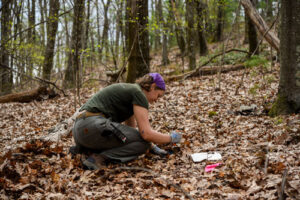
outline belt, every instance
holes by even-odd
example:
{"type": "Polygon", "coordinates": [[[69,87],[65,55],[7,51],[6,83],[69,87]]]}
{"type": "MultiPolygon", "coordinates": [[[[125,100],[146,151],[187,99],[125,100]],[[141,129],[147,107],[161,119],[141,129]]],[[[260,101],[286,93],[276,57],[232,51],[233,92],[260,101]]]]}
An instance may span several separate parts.
{"type": "Polygon", "coordinates": [[[95,113],[87,111],[83,111],[83,112],[79,114],[76,118],[76,119],[85,118],[93,116],[101,116],[105,118],[107,117],[102,113],[101,112],[95,113]]]}

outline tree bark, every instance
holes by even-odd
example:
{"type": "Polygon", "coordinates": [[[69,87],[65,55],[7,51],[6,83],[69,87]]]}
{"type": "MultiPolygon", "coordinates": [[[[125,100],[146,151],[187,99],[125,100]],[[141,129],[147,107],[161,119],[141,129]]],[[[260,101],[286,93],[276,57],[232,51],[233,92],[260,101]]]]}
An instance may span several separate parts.
{"type": "MultiPolygon", "coordinates": [[[[2,64],[8,66],[9,66],[8,41],[7,41],[9,37],[11,30],[10,16],[11,14],[11,1],[9,0],[2,0],[2,7],[3,5],[1,16],[1,41],[0,60],[2,66],[2,64]]],[[[2,67],[0,67],[0,95],[8,94],[11,93],[13,83],[12,81],[11,72],[8,70],[2,67]]]]}
{"type": "MultiPolygon", "coordinates": [[[[44,48],[45,44],[45,28],[44,24],[41,24],[40,27],[41,35],[40,39],[41,37],[41,44],[44,48]]],[[[39,4],[41,17],[41,21],[44,21],[45,17],[44,14],[45,10],[45,6],[47,5],[43,5],[43,1],[41,0],[39,0],[39,4]]]]}
{"type": "Polygon", "coordinates": [[[152,10],[155,10],[154,13],[155,14],[155,18],[154,20],[157,26],[155,26],[155,28],[154,35],[155,33],[154,42],[154,50],[158,50],[160,48],[161,42],[160,43],[161,37],[161,32],[160,28],[162,28],[158,25],[160,25],[159,13],[158,2],[159,4],[158,0],[154,0],[154,1],[152,0],[151,4],[152,6],[152,10]],[[153,7],[153,5],[155,5],[155,9],[153,7]]]}
{"type": "Polygon", "coordinates": [[[127,14],[129,23],[128,24],[128,30],[127,34],[128,42],[128,54],[129,58],[128,67],[128,73],[126,82],[133,83],[138,78],[150,72],[150,68],[149,67],[150,63],[149,46],[149,34],[147,29],[148,19],[148,0],[128,0],[127,9],[129,10],[127,14]]]}
{"type": "Polygon", "coordinates": [[[64,88],[70,88],[75,86],[76,84],[76,79],[78,75],[80,66],[80,58],[82,46],[82,41],[81,43],[82,38],[83,28],[84,14],[84,10],[85,0],[75,0],[74,5],[74,12],[73,25],[72,32],[71,45],[71,49],[69,53],[68,64],[67,71],[66,69],[64,84],[64,88]]]}
{"type": "Polygon", "coordinates": [[[265,38],[270,45],[278,51],[279,51],[279,48],[280,42],[278,38],[273,32],[269,30],[269,28],[263,19],[252,5],[250,1],[251,0],[241,0],[241,3],[243,6],[247,15],[249,16],[251,20],[256,26],[259,31],[265,38]]]}
{"type": "Polygon", "coordinates": [[[215,35],[214,40],[216,42],[222,41],[223,39],[223,34],[224,24],[225,20],[224,19],[225,16],[224,11],[225,13],[224,8],[225,10],[223,0],[218,0],[217,4],[218,8],[217,15],[217,22],[215,35]]]}
{"type": "Polygon", "coordinates": [[[162,0],[158,0],[158,3],[157,7],[159,23],[161,28],[162,28],[163,40],[162,58],[162,65],[166,65],[170,63],[168,56],[168,46],[167,48],[168,40],[167,35],[168,31],[168,27],[167,24],[164,19],[163,14],[163,9],[162,0]]]}
{"type": "Polygon", "coordinates": [[[50,90],[43,86],[44,87],[39,87],[35,89],[28,91],[18,93],[10,94],[3,96],[0,97],[0,103],[18,102],[23,103],[27,103],[35,100],[39,101],[44,99],[45,98],[52,98],[58,95],[52,90],[50,90]]]}
{"type": "Polygon", "coordinates": [[[185,49],[186,51],[185,47],[186,43],[185,45],[184,32],[182,27],[181,16],[180,18],[178,11],[177,13],[177,8],[175,3],[174,0],[169,0],[170,4],[170,9],[169,11],[170,15],[172,18],[175,25],[175,33],[178,46],[180,50],[182,62],[183,67],[184,65],[184,63],[185,49]]]}
{"type": "Polygon", "coordinates": [[[120,51],[119,53],[120,39],[120,37],[122,29],[122,14],[123,2],[119,2],[118,4],[118,8],[116,16],[116,27],[115,44],[115,51],[114,49],[115,55],[115,69],[117,70],[118,63],[120,51]]]}
{"type": "Polygon", "coordinates": [[[105,55],[106,61],[108,60],[109,56],[107,55],[109,51],[108,41],[108,37],[109,25],[108,11],[111,1],[112,0],[107,0],[106,3],[102,0],[102,2],[104,9],[104,22],[102,35],[101,42],[101,52],[100,50],[101,61],[103,58],[103,51],[105,48],[105,55]]]}
{"type": "Polygon", "coordinates": [[[48,20],[47,27],[47,43],[45,52],[44,56],[44,60],[42,78],[46,80],[50,80],[51,76],[51,71],[53,67],[53,62],[55,46],[56,35],[58,27],[58,16],[60,5],[59,0],[50,0],[50,7],[48,20]]]}
{"type": "Polygon", "coordinates": [[[204,17],[202,17],[206,15],[206,13],[207,5],[202,2],[202,0],[196,0],[197,15],[197,19],[198,23],[197,24],[197,28],[199,44],[199,51],[201,56],[203,56],[207,55],[208,51],[208,48],[206,39],[205,34],[204,21],[204,17]]]}
{"type": "Polygon", "coordinates": [[[195,38],[196,33],[195,28],[195,24],[196,24],[194,19],[195,17],[195,4],[194,0],[187,0],[186,3],[186,10],[187,28],[187,47],[188,45],[187,53],[189,60],[189,69],[192,70],[196,68],[196,53],[195,49],[196,47],[196,36],[195,38]]]}
{"type": "MultiPolygon", "coordinates": [[[[247,21],[248,31],[249,47],[249,52],[252,54],[258,55],[259,54],[258,41],[256,28],[252,21],[250,20],[247,21]]],[[[255,7],[256,5],[256,0],[251,0],[253,6],[255,7]]]]}
{"type": "Polygon", "coordinates": [[[282,114],[299,113],[300,109],[300,37],[299,33],[300,29],[300,1],[294,1],[282,1],[281,8],[281,19],[280,52],[280,78],[277,99],[272,108],[269,114],[273,116],[282,114]]]}
{"type": "Polygon", "coordinates": [[[28,44],[32,44],[33,46],[32,48],[32,46],[27,49],[27,59],[28,65],[27,74],[32,75],[33,71],[33,61],[34,47],[36,39],[36,33],[34,25],[35,25],[35,6],[36,2],[35,0],[31,0],[31,2],[30,4],[30,0],[28,0],[28,20],[28,24],[29,26],[27,40],[28,38],[28,44]]]}

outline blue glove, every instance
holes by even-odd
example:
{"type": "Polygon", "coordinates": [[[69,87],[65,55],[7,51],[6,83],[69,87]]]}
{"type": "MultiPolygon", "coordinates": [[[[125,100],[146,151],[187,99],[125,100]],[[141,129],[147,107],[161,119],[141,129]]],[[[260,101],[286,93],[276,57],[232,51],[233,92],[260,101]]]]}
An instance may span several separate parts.
{"type": "Polygon", "coordinates": [[[170,135],[171,137],[171,143],[180,143],[182,136],[182,134],[174,131],[170,133],[172,134],[170,135]]]}
{"type": "Polygon", "coordinates": [[[160,155],[164,155],[168,154],[168,152],[158,147],[157,145],[153,144],[151,147],[151,151],[155,154],[160,155]]]}

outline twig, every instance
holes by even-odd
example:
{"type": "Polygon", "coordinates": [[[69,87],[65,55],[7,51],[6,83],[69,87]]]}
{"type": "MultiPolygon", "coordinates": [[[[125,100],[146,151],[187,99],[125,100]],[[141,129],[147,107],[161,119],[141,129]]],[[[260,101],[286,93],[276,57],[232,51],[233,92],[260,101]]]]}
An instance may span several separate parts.
{"type": "Polygon", "coordinates": [[[21,72],[18,72],[18,71],[11,68],[6,65],[5,65],[1,63],[0,64],[1,68],[5,68],[10,70],[21,75],[25,76],[30,79],[33,80],[48,84],[53,86],[57,89],[62,92],[64,96],[67,96],[64,91],[65,90],[60,89],[56,84],[50,81],[46,80],[43,79],[35,76],[35,77],[30,76],[21,72]]]}
{"type": "Polygon", "coordinates": [[[268,160],[269,158],[268,159],[269,148],[269,144],[266,149],[265,161],[264,166],[264,172],[266,176],[267,174],[268,160]]]}
{"type": "MultiPolygon", "coordinates": [[[[119,168],[112,169],[111,168],[110,173],[113,173],[121,170],[138,171],[144,171],[149,173],[157,177],[161,176],[159,174],[155,172],[150,169],[145,168],[141,167],[117,167],[119,168]]],[[[163,180],[169,185],[170,185],[179,190],[180,190],[188,199],[193,200],[195,199],[182,188],[176,184],[166,179],[159,177],[163,180]]],[[[101,177],[102,178],[106,178],[108,174],[106,174],[101,177]]]]}
{"type": "MultiPolygon", "coordinates": [[[[6,40],[4,43],[5,44],[9,41],[11,40],[17,36],[23,33],[24,32],[29,31],[31,29],[35,28],[35,27],[47,22],[51,20],[52,19],[47,19],[49,20],[45,20],[33,25],[33,26],[30,27],[22,30],[19,32],[15,34],[6,40]]],[[[72,7],[71,9],[70,9],[67,11],[58,15],[57,18],[58,18],[66,14],[70,13],[73,9],[72,7]]],[[[0,43],[0,47],[2,47],[2,46],[0,43]]]]}
{"type": "Polygon", "coordinates": [[[281,189],[279,197],[279,200],[283,200],[284,198],[284,191],[286,180],[288,170],[286,168],[283,174],[281,185],[281,189]]]}

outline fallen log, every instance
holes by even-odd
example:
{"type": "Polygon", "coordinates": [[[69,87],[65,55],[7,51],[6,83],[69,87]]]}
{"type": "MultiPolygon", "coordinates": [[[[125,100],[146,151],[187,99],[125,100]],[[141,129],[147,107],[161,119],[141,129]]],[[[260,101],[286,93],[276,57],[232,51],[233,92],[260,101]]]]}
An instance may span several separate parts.
{"type": "Polygon", "coordinates": [[[65,137],[71,134],[74,123],[78,115],[80,114],[79,109],[71,116],[71,117],[59,123],[58,123],[53,127],[48,130],[48,135],[44,136],[39,136],[38,138],[43,140],[50,141],[58,142],[61,138],[65,137]]]}
{"type": "MultiPolygon", "coordinates": [[[[250,53],[246,51],[238,49],[229,49],[224,52],[217,54],[213,56],[207,61],[199,66],[195,69],[191,71],[187,72],[183,74],[169,77],[166,78],[167,83],[169,81],[171,81],[178,80],[200,75],[199,72],[203,68],[211,62],[211,61],[219,56],[223,55],[227,53],[235,51],[238,52],[246,53],[246,54],[250,55],[250,53]]],[[[239,68],[235,70],[239,70],[241,68],[237,67],[239,68]]],[[[211,75],[214,73],[210,73],[211,75]]]]}
{"type": "Polygon", "coordinates": [[[56,96],[58,96],[57,95],[53,89],[50,89],[44,86],[42,86],[35,89],[28,91],[10,94],[2,96],[0,96],[0,103],[18,102],[23,103],[27,103],[32,101],[35,100],[39,101],[44,99],[47,98],[52,98],[56,96]]]}
{"type": "Polygon", "coordinates": [[[278,37],[272,32],[266,23],[257,11],[253,6],[250,0],[241,0],[241,3],[243,6],[247,15],[248,15],[251,20],[255,25],[261,34],[272,47],[279,51],[280,45],[280,41],[278,37]]]}
{"type": "Polygon", "coordinates": [[[227,73],[231,71],[235,71],[244,69],[246,67],[242,64],[238,64],[240,65],[230,65],[224,66],[223,65],[221,70],[220,68],[221,66],[212,66],[214,67],[208,66],[204,66],[200,69],[196,71],[192,71],[192,73],[188,72],[187,73],[175,76],[167,77],[166,80],[167,82],[171,81],[175,81],[183,79],[186,79],[187,77],[202,76],[212,75],[217,74],[220,70],[220,73],[227,73]]]}

